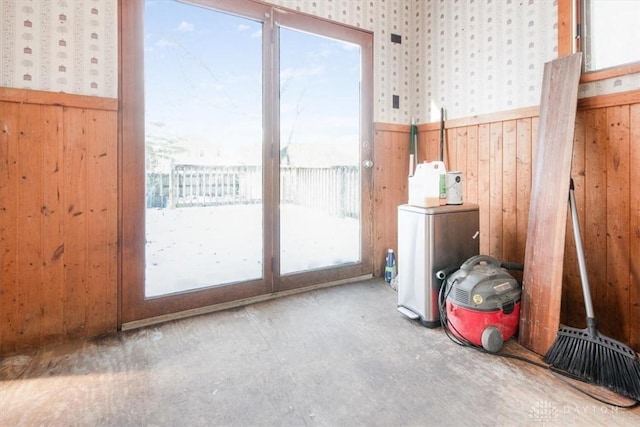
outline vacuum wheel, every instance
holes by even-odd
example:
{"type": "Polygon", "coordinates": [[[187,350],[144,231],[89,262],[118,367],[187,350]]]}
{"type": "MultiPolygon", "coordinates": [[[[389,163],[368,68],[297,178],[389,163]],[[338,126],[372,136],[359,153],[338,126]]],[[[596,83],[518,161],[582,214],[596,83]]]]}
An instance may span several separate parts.
{"type": "Polygon", "coordinates": [[[488,326],[490,327],[485,328],[482,334],[481,339],[482,347],[486,350],[493,353],[499,352],[503,345],[503,339],[501,331],[497,327],[493,326],[488,326]]]}

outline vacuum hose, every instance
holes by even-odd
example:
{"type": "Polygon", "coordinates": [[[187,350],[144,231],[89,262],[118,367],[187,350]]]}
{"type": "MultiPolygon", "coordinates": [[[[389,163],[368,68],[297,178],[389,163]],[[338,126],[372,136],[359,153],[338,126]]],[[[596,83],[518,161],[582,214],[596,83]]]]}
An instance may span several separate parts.
{"type": "Polygon", "coordinates": [[[443,269],[436,272],[436,278],[443,280],[447,277],[452,273],[456,271],[460,268],[460,264],[450,266],[446,267],[443,269]]]}

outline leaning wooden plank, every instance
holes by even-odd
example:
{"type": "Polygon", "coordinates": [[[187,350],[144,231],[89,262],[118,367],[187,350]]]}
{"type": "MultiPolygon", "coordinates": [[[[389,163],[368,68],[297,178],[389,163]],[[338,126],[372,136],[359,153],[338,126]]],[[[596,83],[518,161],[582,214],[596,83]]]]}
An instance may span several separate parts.
{"type": "Polygon", "coordinates": [[[519,342],[526,348],[542,355],[550,348],[555,339],[559,325],[568,196],[579,79],[581,71],[581,54],[575,54],[553,60],[545,64],[543,78],[538,135],[536,143],[524,267],[519,342]]]}

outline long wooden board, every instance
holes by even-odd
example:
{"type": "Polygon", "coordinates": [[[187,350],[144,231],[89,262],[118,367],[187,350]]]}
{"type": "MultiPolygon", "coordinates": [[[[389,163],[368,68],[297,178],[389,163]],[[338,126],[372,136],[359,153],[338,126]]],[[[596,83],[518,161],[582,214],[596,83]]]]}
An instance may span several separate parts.
{"type": "Polygon", "coordinates": [[[539,354],[545,354],[554,342],[559,326],[568,196],[579,80],[581,71],[581,54],[574,54],[546,62],[544,69],[538,135],[535,152],[524,268],[519,340],[521,345],[539,354]]]}

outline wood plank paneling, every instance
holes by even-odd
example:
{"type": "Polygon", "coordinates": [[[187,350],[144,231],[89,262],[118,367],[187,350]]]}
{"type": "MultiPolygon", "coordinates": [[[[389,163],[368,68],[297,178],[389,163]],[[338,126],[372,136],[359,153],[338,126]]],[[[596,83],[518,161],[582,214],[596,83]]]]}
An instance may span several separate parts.
{"type": "Polygon", "coordinates": [[[38,105],[23,105],[20,112],[19,128],[17,173],[18,177],[16,190],[19,197],[19,208],[15,213],[17,220],[16,224],[18,237],[16,258],[17,276],[19,281],[30,286],[19,286],[18,297],[21,302],[21,307],[17,314],[16,323],[18,335],[40,337],[41,318],[39,312],[42,302],[42,255],[40,248],[42,229],[42,216],[39,210],[43,204],[43,178],[42,174],[43,152],[41,143],[44,138],[44,128],[42,119],[43,107],[38,105]]]}
{"type": "MultiPolygon", "coordinates": [[[[576,117],[572,163],[572,176],[576,184],[576,196],[589,278],[599,329],[605,334],[623,341],[640,352],[640,267],[636,260],[640,259],[640,182],[640,173],[635,165],[640,164],[640,105],[637,94],[626,94],[622,99],[635,100],[632,105],[612,106],[608,95],[603,101],[593,100],[584,101],[576,117]]],[[[447,168],[462,170],[466,182],[465,201],[480,205],[480,253],[515,262],[523,262],[527,235],[531,181],[539,122],[538,109],[520,109],[521,118],[509,111],[501,121],[497,114],[488,115],[486,124],[477,119],[447,121],[447,146],[455,143],[455,149],[447,147],[445,151],[452,158],[447,168]]],[[[568,233],[565,245],[561,322],[576,327],[585,327],[585,311],[572,233],[568,233]]],[[[421,160],[437,160],[439,151],[437,123],[418,125],[421,160]]],[[[394,243],[397,224],[389,219],[389,213],[376,213],[376,218],[383,217],[385,226],[375,223],[375,233],[394,243]]],[[[376,173],[375,186],[386,192],[389,171],[399,171],[398,167],[385,163],[376,173]]],[[[376,141],[376,149],[402,143],[392,133],[379,129],[376,141]]],[[[404,191],[398,183],[392,179],[392,186],[404,191]]],[[[384,247],[380,246],[378,257],[382,256],[384,247]]],[[[401,167],[407,161],[399,159],[401,167]]]]}
{"type": "Polygon", "coordinates": [[[502,192],[503,196],[502,203],[503,209],[502,236],[502,260],[512,262],[516,262],[517,246],[517,181],[517,123],[514,119],[503,122],[503,145],[502,184],[502,192]]]}
{"type": "Polygon", "coordinates": [[[463,202],[472,201],[478,201],[478,126],[469,126],[467,129],[467,147],[465,150],[467,153],[467,166],[466,171],[463,176],[463,181],[464,185],[463,192],[463,202]]]}
{"type": "MultiPolygon", "coordinates": [[[[456,164],[457,160],[457,129],[449,129],[445,132],[446,136],[445,139],[446,143],[444,144],[443,151],[443,160],[447,166],[447,169],[455,168],[454,164],[456,164]]],[[[439,160],[439,157],[434,160],[439,160]]]]}
{"type": "Polygon", "coordinates": [[[61,341],[64,336],[63,318],[64,314],[63,298],[64,286],[64,245],[65,241],[63,225],[64,212],[63,197],[64,192],[63,171],[64,150],[63,119],[63,108],[45,108],[43,124],[46,131],[43,150],[44,154],[43,165],[44,178],[43,199],[43,230],[42,247],[44,271],[43,275],[42,300],[48,303],[42,305],[42,321],[41,336],[44,341],[61,341]]]}
{"type": "Polygon", "coordinates": [[[410,129],[406,127],[384,131],[375,126],[374,131],[373,153],[374,171],[373,175],[374,187],[373,193],[374,229],[373,250],[375,275],[382,275],[387,249],[392,248],[397,254],[397,206],[408,202],[409,145],[410,129]]]}
{"type": "Polygon", "coordinates": [[[115,127],[111,125],[108,111],[88,110],[85,115],[85,124],[87,140],[87,162],[88,166],[87,193],[87,244],[89,256],[87,266],[87,288],[91,297],[88,301],[87,336],[97,335],[110,328],[117,313],[116,286],[117,263],[111,262],[117,257],[117,218],[114,214],[117,210],[117,182],[114,178],[117,174],[117,164],[115,160],[117,136],[115,127]],[[105,144],[94,144],[90,142],[103,138],[105,144]]]}
{"type": "Polygon", "coordinates": [[[418,162],[433,161],[439,159],[439,131],[435,130],[426,130],[420,131],[420,127],[418,130],[418,162]]]}
{"type": "MultiPolygon", "coordinates": [[[[502,122],[495,122],[490,124],[489,157],[489,203],[492,210],[496,210],[502,213],[503,209],[503,194],[502,190],[503,176],[503,133],[502,122]]],[[[503,225],[504,215],[489,215],[489,252],[499,259],[503,259],[503,225]]]]}
{"type": "MultiPolygon", "coordinates": [[[[0,127],[3,131],[0,152],[0,252],[2,256],[0,282],[0,354],[10,354],[69,339],[94,336],[116,331],[117,243],[117,112],[104,108],[103,102],[95,101],[96,109],[31,103],[32,93],[20,102],[14,102],[23,91],[2,90],[12,102],[0,101],[0,127]]],[[[83,96],[77,101],[72,95],[65,95],[63,99],[71,104],[90,105],[90,101],[83,96]]]]}
{"type": "MultiPolygon", "coordinates": [[[[606,109],[584,110],[585,142],[585,167],[584,190],[577,188],[576,195],[577,199],[584,198],[584,205],[589,207],[585,212],[582,228],[584,239],[586,263],[588,267],[588,274],[595,312],[596,316],[607,309],[606,301],[603,297],[605,288],[597,285],[606,283],[607,264],[603,260],[607,260],[606,216],[607,207],[606,202],[607,160],[608,132],[606,109]]],[[[575,307],[574,309],[585,316],[584,307],[575,307]]]]}
{"type": "MultiPolygon", "coordinates": [[[[492,254],[490,247],[491,236],[490,235],[490,227],[492,214],[490,193],[491,189],[490,179],[491,175],[490,166],[490,138],[491,132],[489,124],[480,124],[478,131],[478,199],[476,203],[479,205],[480,249],[480,254],[492,254]]],[[[468,201],[473,203],[473,200],[468,201]]]]}
{"type": "MultiPolygon", "coordinates": [[[[468,163],[467,165],[468,152],[467,147],[469,146],[468,139],[468,131],[467,127],[461,127],[456,129],[456,156],[454,161],[448,165],[448,170],[451,171],[461,172],[464,178],[468,176],[468,163]]],[[[462,189],[463,203],[466,198],[465,192],[467,191],[464,180],[462,181],[462,189]]]]}
{"type": "Polygon", "coordinates": [[[17,225],[18,195],[18,161],[20,104],[1,103],[2,111],[0,115],[0,158],[0,320],[0,354],[10,353],[16,350],[19,338],[18,327],[18,317],[20,308],[19,301],[18,270],[16,265],[18,245],[17,225]]]}
{"type": "Polygon", "coordinates": [[[630,269],[629,234],[629,199],[630,190],[629,181],[630,174],[629,129],[629,106],[607,107],[607,120],[609,127],[609,141],[607,153],[607,194],[606,201],[607,209],[606,213],[607,235],[607,254],[606,258],[607,272],[606,282],[595,284],[604,288],[604,298],[607,309],[595,314],[602,325],[600,329],[604,334],[619,339],[628,339],[630,330],[629,303],[629,273],[630,269]]]}
{"type": "Polygon", "coordinates": [[[64,321],[66,334],[71,337],[83,337],[87,323],[87,316],[89,309],[86,299],[88,291],[87,286],[87,238],[88,234],[87,221],[87,145],[85,121],[86,110],[65,109],[64,129],[75,130],[69,136],[65,135],[64,184],[65,195],[64,200],[65,215],[63,221],[64,233],[66,240],[64,257],[65,267],[65,281],[74,285],[66,286],[63,298],[65,309],[64,321]]]}
{"type": "Polygon", "coordinates": [[[532,165],[532,122],[531,118],[517,119],[516,130],[517,128],[516,145],[516,166],[515,189],[516,211],[516,231],[515,235],[516,243],[516,252],[514,255],[513,260],[517,262],[524,260],[525,252],[525,246],[528,224],[528,211],[530,196],[530,189],[532,165]]]}
{"type": "MultiPolygon", "coordinates": [[[[0,299],[0,354],[7,354],[79,336],[90,336],[116,331],[117,211],[117,113],[110,103],[107,108],[84,99],[76,103],[71,96],[69,106],[20,104],[12,94],[12,102],[0,102],[0,299]],[[21,188],[31,195],[20,193],[20,170],[39,177],[39,183],[21,188]],[[28,220],[39,225],[29,228],[31,249],[19,240],[18,230],[26,230],[28,220]],[[19,217],[24,195],[38,218],[19,217]],[[27,270],[38,264],[28,283],[19,273],[18,263],[27,270]],[[33,138],[28,144],[36,151],[20,149],[23,138],[33,138]],[[79,262],[84,265],[74,270],[64,264],[79,262]],[[32,259],[18,261],[19,251],[32,259]],[[19,133],[23,124],[29,130],[26,136],[19,133]]],[[[635,101],[627,108],[611,108],[593,100],[585,101],[576,122],[576,135],[584,135],[582,152],[576,150],[572,175],[580,182],[577,189],[588,270],[600,329],[640,350],[640,286],[638,261],[640,253],[640,173],[635,165],[640,164],[640,104],[637,94],[624,97],[635,101]]],[[[517,255],[512,261],[523,261],[529,203],[531,173],[538,128],[537,108],[507,112],[501,120],[499,114],[488,115],[486,123],[477,118],[447,122],[447,127],[455,133],[456,155],[455,168],[465,173],[465,202],[480,204],[480,253],[500,257],[515,245],[517,255]],[[504,145],[510,140],[513,119],[516,123],[515,174],[512,169],[513,149],[503,146],[500,169],[491,154],[496,143],[495,134],[500,129],[504,145]],[[492,171],[501,175],[501,196],[498,201],[492,194],[492,171]],[[516,199],[516,220],[503,218],[502,208],[516,199]],[[491,240],[502,241],[497,253],[491,253],[491,240]],[[491,227],[497,220],[502,224],[500,228],[491,227]]],[[[409,126],[383,125],[375,126],[374,147],[374,236],[376,274],[381,274],[385,251],[397,245],[397,206],[407,201],[408,148],[409,126]]],[[[565,280],[562,322],[574,326],[583,321],[584,310],[576,274],[565,280]]],[[[419,161],[436,160],[439,155],[438,123],[419,125],[419,161]]],[[[573,253],[572,243],[568,243],[566,253],[573,253]]]]}
{"type": "Polygon", "coordinates": [[[629,317],[630,321],[629,344],[636,349],[640,349],[640,326],[640,302],[640,190],[640,166],[640,122],[640,104],[630,105],[630,159],[629,164],[633,165],[630,170],[630,177],[629,181],[630,193],[630,235],[629,249],[631,261],[630,268],[629,317]]]}
{"type": "Polygon", "coordinates": [[[0,101],[19,103],[38,105],[74,107],[91,109],[95,110],[118,111],[118,99],[114,98],[103,98],[59,92],[42,91],[29,89],[21,89],[5,87],[0,87],[0,101]]]}

